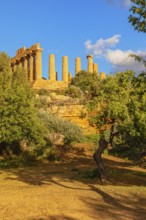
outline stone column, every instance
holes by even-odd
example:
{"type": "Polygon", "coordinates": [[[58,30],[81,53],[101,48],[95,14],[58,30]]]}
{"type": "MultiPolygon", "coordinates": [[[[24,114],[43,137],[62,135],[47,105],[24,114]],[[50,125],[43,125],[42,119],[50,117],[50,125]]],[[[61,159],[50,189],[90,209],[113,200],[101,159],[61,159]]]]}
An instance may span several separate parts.
{"type": "Polygon", "coordinates": [[[80,57],[76,57],[75,62],[75,74],[77,74],[80,70],[81,72],[81,61],[80,57]]]}
{"type": "Polygon", "coordinates": [[[68,77],[69,82],[71,82],[72,78],[72,74],[70,73],[69,72],[68,77]]]}
{"type": "Polygon", "coordinates": [[[101,72],[100,75],[100,79],[103,80],[106,78],[106,74],[103,72],[101,72]]]}
{"type": "Polygon", "coordinates": [[[58,72],[56,72],[56,81],[58,81],[58,72]]]}
{"type": "Polygon", "coordinates": [[[62,59],[62,78],[63,82],[67,82],[68,84],[68,56],[63,56],[62,59]]]}
{"type": "Polygon", "coordinates": [[[49,57],[49,79],[52,81],[56,81],[56,76],[55,63],[55,55],[54,54],[50,54],[49,57]]]}
{"type": "Polygon", "coordinates": [[[29,63],[29,81],[32,82],[33,80],[33,74],[34,62],[34,58],[32,54],[30,54],[29,63]]]}
{"type": "Polygon", "coordinates": [[[24,57],[24,70],[27,71],[28,71],[28,62],[27,57],[24,57]]]}
{"type": "Polygon", "coordinates": [[[88,64],[87,68],[89,73],[93,73],[93,59],[92,55],[87,55],[88,64]]]}
{"type": "Polygon", "coordinates": [[[27,78],[28,80],[28,57],[26,56],[24,56],[24,70],[27,78]]]}
{"type": "Polygon", "coordinates": [[[98,73],[98,64],[94,63],[93,64],[93,71],[94,73],[98,73]]]}
{"type": "Polygon", "coordinates": [[[19,66],[22,70],[23,67],[23,64],[21,58],[19,61],[19,66]]]}
{"type": "Polygon", "coordinates": [[[42,51],[44,51],[40,48],[37,48],[35,52],[36,53],[35,60],[36,58],[35,63],[35,79],[37,80],[42,78],[42,51]]]}
{"type": "Polygon", "coordinates": [[[88,64],[87,68],[89,73],[93,73],[93,59],[92,55],[87,55],[88,63],[88,64]]]}

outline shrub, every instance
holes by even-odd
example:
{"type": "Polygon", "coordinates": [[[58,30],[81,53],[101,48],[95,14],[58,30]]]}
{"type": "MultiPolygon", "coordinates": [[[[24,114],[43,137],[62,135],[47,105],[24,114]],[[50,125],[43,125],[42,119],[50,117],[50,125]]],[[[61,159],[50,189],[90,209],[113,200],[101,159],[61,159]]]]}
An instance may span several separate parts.
{"type": "Polygon", "coordinates": [[[97,145],[99,141],[100,135],[98,134],[88,134],[90,135],[86,135],[85,138],[87,142],[92,143],[97,145]]]}
{"type": "Polygon", "coordinates": [[[50,91],[46,89],[39,89],[41,90],[36,90],[36,93],[40,95],[50,96],[48,95],[50,95],[50,91]]]}
{"type": "Polygon", "coordinates": [[[75,124],[71,122],[58,117],[54,115],[48,113],[44,111],[39,111],[39,116],[44,122],[48,130],[48,132],[53,133],[55,132],[64,135],[64,143],[69,145],[73,142],[80,142],[82,137],[82,131],[80,127],[75,124]]]}
{"type": "Polygon", "coordinates": [[[68,87],[65,91],[65,95],[67,95],[73,98],[83,98],[84,95],[82,91],[79,87],[73,86],[68,87]]]}

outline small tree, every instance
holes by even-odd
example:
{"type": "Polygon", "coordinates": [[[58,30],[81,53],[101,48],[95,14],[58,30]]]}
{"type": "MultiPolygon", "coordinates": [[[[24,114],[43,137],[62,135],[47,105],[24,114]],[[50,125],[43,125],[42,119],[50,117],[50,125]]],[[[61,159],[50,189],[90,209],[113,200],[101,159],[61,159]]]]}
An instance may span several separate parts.
{"type": "Polygon", "coordinates": [[[5,147],[9,145],[13,148],[15,148],[15,144],[23,140],[30,141],[39,142],[43,141],[42,136],[42,131],[39,120],[37,116],[37,112],[34,106],[35,101],[35,97],[32,90],[29,85],[28,81],[25,74],[23,70],[18,67],[13,74],[10,65],[10,58],[4,53],[0,53],[0,95],[1,93],[0,100],[0,147],[5,147]]]}
{"type": "Polygon", "coordinates": [[[95,153],[94,158],[99,168],[100,177],[102,181],[106,181],[107,179],[103,164],[101,157],[104,150],[110,146],[115,148],[118,144],[114,140],[118,138],[118,140],[123,146],[123,150],[125,146],[129,148],[132,152],[138,154],[144,150],[146,146],[146,113],[145,115],[146,109],[146,74],[142,73],[136,78],[134,72],[129,71],[122,73],[118,73],[112,76],[108,76],[101,85],[100,91],[97,98],[92,101],[96,104],[94,106],[92,103],[92,108],[93,109],[89,110],[91,115],[90,122],[95,125],[96,125],[100,132],[101,136],[99,143],[99,147],[95,153]],[[108,137],[105,138],[104,132],[110,131],[108,133],[108,137]],[[101,104],[100,105],[100,109],[97,108],[97,103],[101,104]]]}

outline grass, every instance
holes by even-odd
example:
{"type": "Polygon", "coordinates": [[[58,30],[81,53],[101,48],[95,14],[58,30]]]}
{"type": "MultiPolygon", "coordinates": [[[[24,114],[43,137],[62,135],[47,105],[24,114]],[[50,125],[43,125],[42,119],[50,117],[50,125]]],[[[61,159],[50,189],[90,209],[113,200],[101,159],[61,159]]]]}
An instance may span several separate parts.
{"type": "Polygon", "coordinates": [[[88,220],[92,219],[117,220],[145,220],[146,212],[145,204],[146,202],[146,170],[138,166],[135,166],[129,161],[107,155],[104,155],[104,162],[109,178],[109,184],[101,184],[98,179],[95,164],[92,158],[91,145],[83,144],[79,144],[63,155],[61,161],[49,162],[42,164],[37,164],[37,166],[6,169],[0,169],[0,213],[1,219],[6,220],[14,219],[19,220],[50,220],[78,220],[83,219],[88,220]]]}

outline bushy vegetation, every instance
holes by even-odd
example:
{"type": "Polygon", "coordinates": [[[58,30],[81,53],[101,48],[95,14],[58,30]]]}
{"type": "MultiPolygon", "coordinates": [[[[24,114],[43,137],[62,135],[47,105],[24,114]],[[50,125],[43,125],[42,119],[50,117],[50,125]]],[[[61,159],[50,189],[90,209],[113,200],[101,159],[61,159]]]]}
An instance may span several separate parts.
{"type": "Polygon", "coordinates": [[[47,105],[48,91],[40,91],[41,96],[43,94],[41,101],[40,100],[39,104],[35,93],[30,86],[25,72],[23,69],[18,67],[13,73],[10,65],[10,59],[6,53],[0,53],[0,120],[0,155],[3,156],[1,160],[0,166],[8,167],[12,165],[15,166],[24,164],[24,165],[36,160],[37,158],[54,159],[59,159],[59,152],[53,143],[49,142],[48,135],[55,132],[64,135],[64,143],[69,145],[74,141],[79,141],[81,137],[81,129],[77,126],[69,122],[59,118],[52,115],[44,114],[38,114],[39,109],[45,106],[45,110],[48,106],[47,105]]]}
{"type": "Polygon", "coordinates": [[[82,90],[81,91],[80,87],[74,86],[72,85],[70,86],[66,89],[64,94],[69,96],[73,98],[84,98],[84,94],[82,90]]]}
{"type": "Polygon", "coordinates": [[[50,114],[45,111],[41,110],[43,111],[39,111],[39,116],[43,122],[44,122],[46,127],[50,133],[57,132],[55,133],[59,133],[63,135],[64,135],[64,143],[65,145],[69,145],[73,142],[80,142],[82,137],[82,131],[80,127],[73,123],[67,120],[65,120],[54,115],[50,114]]]}
{"type": "Polygon", "coordinates": [[[30,142],[39,143],[43,142],[42,134],[43,130],[41,123],[37,115],[37,111],[34,106],[35,98],[33,92],[28,83],[25,73],[22,69],[18,68],[12,73],[10,65],[10,60],[8,56],[4,53],[0,53],[0,95],[1,93],[0,100],[0,150],[4,149],[8,146],[14,147],[23,140],[25,140],[30,143],[30,142]]]}
{"type": "Polygon", "coordinates": [[[129,18],[129,22],[131,23],[135,30],[139,31],[137,32],[142,32],[146,33],[146,1],[144,0],[131,0],[131,1],[133,4],[131,8],[130,9],[131,14],[130,14],[129,18]]]}
{"type": "Polygon", "coordinates": [[[89,100],[97,95],[97,94],[100,89],[100,81],[97,75],[98,74],[91,74],[84,70],[79,72],[78,73],[73,79],[72,77],[71,86],[74,86],[80,88],[82,92],[82,95],[83,93],[88,100],[89,100]]]}

